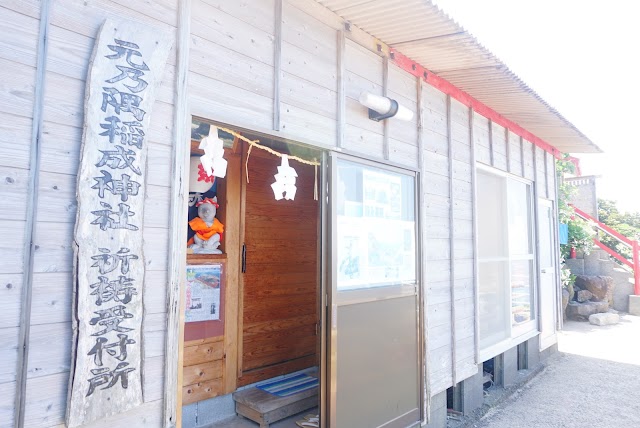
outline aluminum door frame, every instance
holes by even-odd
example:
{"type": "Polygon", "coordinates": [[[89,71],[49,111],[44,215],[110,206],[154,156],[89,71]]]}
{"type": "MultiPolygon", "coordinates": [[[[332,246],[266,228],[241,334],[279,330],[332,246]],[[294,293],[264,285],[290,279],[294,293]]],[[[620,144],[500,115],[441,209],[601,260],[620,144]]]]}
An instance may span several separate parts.
{"type": "Polygon", "coordinates": [[[422,258],[421,218],[420,175],[419,171],[409,168],[405,169],[395,164],[343,152],[329,151],[323,154],[322,186],[321,193],[322,203],[321,214],[323,230],[322,237],[324,248],[322,266],[324,275],[323,282],[322,323],[324,334],[322,334],[321,355],[323,359],[320,367],[325,369],[322,376],[320,392],[322,401],[320,407],[321,414],[320,427],[337,427],[336,411],[337,405],[337,333],[338,292],[337,285],[337,202],[336,198],[337,172],[337,164],[340,159],[414,177],[414,205],[416,261],[416,275],[415,296],[416,300],[417,370],[420,378],[418,384],[418,408],[421,419],[418,423],[423,426],[427,423],[425,416],[425,400],[431,400],[425,395],[429,388],[424,388],[427,383],[426,355],[424,323],[424,300],[422,258]]]}

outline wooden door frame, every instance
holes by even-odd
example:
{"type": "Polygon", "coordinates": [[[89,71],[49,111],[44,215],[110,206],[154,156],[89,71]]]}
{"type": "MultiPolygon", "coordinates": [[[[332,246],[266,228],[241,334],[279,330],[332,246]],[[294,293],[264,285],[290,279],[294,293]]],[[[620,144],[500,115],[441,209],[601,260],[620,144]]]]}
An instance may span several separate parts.
{"type": "Polygon", "coordinates": [[[188,85],[191,23],[191,0],[179,0],[178,5],[176,54],[177,58],[174,95],[173,152],[171,194],[169,251],[168,262],[167,306],[167,328],[165,340],[165,356],[163,406],[163,426],[169,428],[180,428],[182,424],[182,400],[184,317],[184,306],[182,297],[184,293],[186,261],[186,246],[183,242],[187,232],[188,206],[188,175],[190,156],[190,138],[191,114],[188,85]]]}

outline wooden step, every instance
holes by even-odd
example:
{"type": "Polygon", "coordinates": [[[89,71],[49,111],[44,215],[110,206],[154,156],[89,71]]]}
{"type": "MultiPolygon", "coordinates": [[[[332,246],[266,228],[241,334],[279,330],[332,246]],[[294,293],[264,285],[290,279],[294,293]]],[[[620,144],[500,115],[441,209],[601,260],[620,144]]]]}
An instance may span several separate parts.
{"type": "Polygon", "coordinates": [[[318,386],[286,397],[279,397],[256,388],[251,388],[233,393],[233,398],[236,403],[236,413],[259,424],[261,428],[268,428],[270,424],[293,415],[318,406],[318,386]]]}

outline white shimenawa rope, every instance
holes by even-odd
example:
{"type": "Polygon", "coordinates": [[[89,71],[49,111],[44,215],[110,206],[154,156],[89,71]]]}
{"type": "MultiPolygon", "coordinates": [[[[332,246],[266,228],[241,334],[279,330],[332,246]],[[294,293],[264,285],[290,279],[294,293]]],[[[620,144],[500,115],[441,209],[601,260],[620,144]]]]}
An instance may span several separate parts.
{"type": "MultiPolygon", "coordinates": [[[[250,145],[247,153],[247,157],[245,163],[245,167],[247,183],[249,183],[248,162],[252,148],[255,147],[266,151],[276,156],[281,158],[283,154],[269,147],[259,144],[259,140],[251,140],[230,129],[222,127],[218,127],[218,129],[228,133],[239,139],[244,141],[250,145]]],[[[314,166],[314,200],[318,200],[317,178],[317,167],[321,164],[314,159],[313,161],[300,158],[296,156],[288,156],[289,160],[294,160],[303,164],[314,166]]]]}

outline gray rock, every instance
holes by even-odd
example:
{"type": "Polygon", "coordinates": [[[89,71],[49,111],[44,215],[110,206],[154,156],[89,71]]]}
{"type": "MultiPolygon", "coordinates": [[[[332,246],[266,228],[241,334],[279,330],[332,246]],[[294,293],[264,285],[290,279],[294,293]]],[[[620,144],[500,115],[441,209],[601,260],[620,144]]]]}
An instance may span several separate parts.
{"type": "Polygon", "coordinates": [[[602,313],[594,314],[589,316],[589,321],[591,324],[601,326],[617,324],[620,320],[620,315],[616,314],[608,312],[609,313],[602,313]]]}
{"type": "Polygon", "coordinates": [[[593,301],[589,302],[594,305],[596,309],[596,313],[607,313],[609,310],[609,302],[605,300],[606,301],[593,301]]]}
{"type": "Polygon", "coordinates": [[[588,301],[588,302],[581,303],[573,301],[569,301],[566,312],[569,319],[579,321],[584,321],[588,320],[589,316],[598,313],[598,307],[595,302],[588,301]]]}
{"type": "Polygon", "coordinates": [[[576,300],[579,302],[584,302],[590,300],[593,296],[593,295],[590,291],[586,290],[581,290],[577,292],[577,295],[576,300]]]}
{"type": "Polygon", "coordinates": [[[604,300],[609,301],[613,293],[613,278],[606,276],[596,276],[578,275],[575,281],[576,285],[581,289],[590,291],[593,295],[593,300],[604,301],[604,300]]]}

